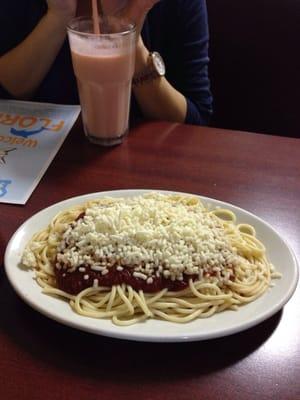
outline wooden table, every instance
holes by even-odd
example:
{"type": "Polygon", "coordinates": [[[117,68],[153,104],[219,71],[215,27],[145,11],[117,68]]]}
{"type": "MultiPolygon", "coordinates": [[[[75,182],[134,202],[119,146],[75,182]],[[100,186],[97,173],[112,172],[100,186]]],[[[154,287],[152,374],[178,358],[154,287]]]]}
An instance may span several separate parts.
{"type": "MultiPolygon", "coordinates": [[[[1,317],[0,322],[0,397],[5,400],[28,399],[32,400],[63,399],[129,399],[150,400],[197,399],[248,400],[252,399],[293,400],[300,399],[300,296],[299,289],[281,312],[252,329],[229,337],[203,342],[172,344],[139,343],[112,339],[80,332],[59,324],[34,311],[21,301],[10,286],[1,267],[0,284],[1,317]]],[[[89,144],[83,137],[80,121],[70,135],[26,205],[22,206],[0,204],[0,254],[2,263],[6,243],[19,225],[33,214],[51,204],[76,195],[105,190],[136,188],[166,189],[200,194],[233,203],[258,215],[274,226],[289,243],[300,260],[300,140],[287,138],[163,123],[150,123],[136,127],[120,147],[104,149],[89,144]]]]}

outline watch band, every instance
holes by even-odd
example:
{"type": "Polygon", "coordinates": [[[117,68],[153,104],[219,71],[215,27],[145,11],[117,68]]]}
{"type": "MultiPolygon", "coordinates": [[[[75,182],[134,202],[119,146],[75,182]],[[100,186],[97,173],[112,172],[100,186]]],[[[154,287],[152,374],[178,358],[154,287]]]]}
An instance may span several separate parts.
{"type": "Polygon", "coordinates": [[[154,63],[154,57],[162,57],[156,52],[151,53],[150,51],[148,61],[148,65],[140,73],[133,77],[132,82],[132,84],[134,87],[161,77],[164,75],[164,72],[162,73],[158,71],[154,63]]]}

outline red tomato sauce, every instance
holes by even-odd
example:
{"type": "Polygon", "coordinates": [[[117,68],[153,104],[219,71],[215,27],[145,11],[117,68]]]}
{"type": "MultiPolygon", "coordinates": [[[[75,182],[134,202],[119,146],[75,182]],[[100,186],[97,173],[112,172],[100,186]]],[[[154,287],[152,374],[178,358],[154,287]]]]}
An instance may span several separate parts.
{"type": "Polygon", "coordinates": [[[73,272],[67,272],[63,268],[59,269],[55,268],[55,272],[58,288],[70,294],[77,294],[85,289],[93,286],[94,279],[98,279],[98,286],[111,287],[114,285],[126,284],[131,286],[135,290],[142,290],[146,293],[154,293],[166,288],[171,291],[181,291],[187,287],[189,279],[196,279],[198,275],[184,275],[183,281],[167,279],[163,277],[152,277],[153,281],[152,283],[148,283],[144,280],[133,276],[133,269],[124,267],[122,271],[118,271],[115,267],[111,267],[106,275],[102,275],[101,272],[92,270],[89,266],[81,266],[85,268],[85,272],[82,272],[77,269],[73,272]],[[84,276],[88,276],[88,279],[84,279],[84,276]]]}

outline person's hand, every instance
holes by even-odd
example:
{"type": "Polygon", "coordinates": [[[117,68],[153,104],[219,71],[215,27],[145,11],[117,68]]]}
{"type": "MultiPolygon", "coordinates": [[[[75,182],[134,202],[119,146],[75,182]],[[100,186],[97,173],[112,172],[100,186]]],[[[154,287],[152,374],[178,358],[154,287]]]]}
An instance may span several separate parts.
{"type": "Polygon", "coordinates": [[[144,20],[147,14],[155,4],[159,2],[159,0],[129,0],[126,5],[121,12],[121,15],[127,19],[133,22],[137,27],[138,34],[141,30],[144,22],[144,20]]]}
{"type": "Polygon", "coordinates": [[[48,9],[48,13],[49,12],[53,14],[58,18],[67,23],[67,22],[75,16],[76,12],[77,4],[77,0],[47,0],[48,9]]]}

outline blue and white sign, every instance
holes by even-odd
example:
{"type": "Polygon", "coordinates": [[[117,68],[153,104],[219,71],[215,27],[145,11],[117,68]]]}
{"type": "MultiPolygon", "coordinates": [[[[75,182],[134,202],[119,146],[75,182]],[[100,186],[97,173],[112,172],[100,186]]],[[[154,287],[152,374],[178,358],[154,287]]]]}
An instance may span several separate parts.
{"type": "Polygon", "coordinates": [[[4,100],[0,100],[0,202],[6,203],[25,204],[29,197],[47,169],[69,132],[78,117],[80,110],[79,106],[62,105],[4,100]]]}

